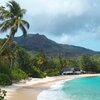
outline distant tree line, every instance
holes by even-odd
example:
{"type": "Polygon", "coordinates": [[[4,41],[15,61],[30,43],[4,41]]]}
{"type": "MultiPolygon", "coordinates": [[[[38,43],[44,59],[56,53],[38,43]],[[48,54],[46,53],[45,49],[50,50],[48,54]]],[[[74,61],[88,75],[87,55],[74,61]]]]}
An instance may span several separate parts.
{"type": "MultiPolygon", "coordinates": [[[[54,76],[59,75],[63,68],[79,68],[87,72],[88,73],[99,73],[100,71],[100,55],[91,55],[93,56],[86,55],[82,55],[78,57],[74,58],[65,58],[60,55],[60,53],[57,57],[51,56],[49,56],[49,57],[45,55],[45,52],[41,51],[43,50],[40,50],[33,54],[34,53],[29,52],[22,48],[14,42],[9,46],[4,49],[1,56],[0,57],[0,85],[9,85],[13,83],[11,82],[16,82],[22,80],[20,79],[25,79],[29,77],[44,78],[42,77],[49,76],[54,76]]],[[[4,39],[0,41],[0,46],[2,46],[2,45],[6,39],[4,39]]]]}

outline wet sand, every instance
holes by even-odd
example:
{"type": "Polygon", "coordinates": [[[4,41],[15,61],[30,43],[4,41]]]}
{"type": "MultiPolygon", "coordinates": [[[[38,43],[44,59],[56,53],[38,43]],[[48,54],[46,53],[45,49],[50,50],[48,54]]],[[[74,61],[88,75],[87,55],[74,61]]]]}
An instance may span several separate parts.
{"type": "Polygon", "coordinates": [[[58,82],[65,80],[67,81],[71,80],[75,78],[86,77],[96,76],[100,76],[100,74],[86,74],[82,75],[75,75],[61,76],[52,77],[48,80],[47,81],[45,79],[41,79],[46,81],[42,81],[41,81],[35,84],[28,86],[24,86],[19,88],[12,92],[9,92],[8,90],[7,99],[8,100],[37,100],[37,98],[39,94],[40,93],[44,90],[46,90],[50,88],[50,86],[54,85],[58,82]]]}

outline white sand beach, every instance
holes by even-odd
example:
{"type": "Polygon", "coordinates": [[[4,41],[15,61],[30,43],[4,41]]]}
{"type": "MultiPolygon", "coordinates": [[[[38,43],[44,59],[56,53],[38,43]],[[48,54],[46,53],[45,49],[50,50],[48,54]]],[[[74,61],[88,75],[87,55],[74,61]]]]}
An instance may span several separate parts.
{"type": "Polygon", "coordinates": [[[67,81],[77,78],[84,77],[100,76],[100,74],[84,74],[82,75],[69,75],[63,76],[47,77],[42,79],[38,78],[33,78],[30,80],[26,80],[19,82],[21,83],[15,84],[14,84],[8,87],[2,88],[3,89],[7,91],[7,94],[6,99],[9,100],[37,100],[38,95],[44,90],[46,90],[50,88],[50,87],[58,82],[66,80],[67,81]]]}

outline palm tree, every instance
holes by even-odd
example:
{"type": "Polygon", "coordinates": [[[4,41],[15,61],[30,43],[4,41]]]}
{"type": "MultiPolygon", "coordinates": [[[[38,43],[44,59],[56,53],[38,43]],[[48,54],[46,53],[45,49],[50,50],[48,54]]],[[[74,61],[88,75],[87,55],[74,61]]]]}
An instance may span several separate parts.
{"type": "Polygon", "coordinates": [[[19,27],[22,31],[24,36],[28,35],[27,34],[27,32],[26,28],[29,29],[29,23],[27,21],[23,20],[23,17],[26,12],[26,10],[21,8],[19,4],[17,2],[13,1],[9,1],[7,4],[8,9],[7,9],[4,7],[0,7],[0,11],[1,13],[0,18],[2,21],[2,23],[0,25],[0,32],[4,32],[8,30],[10,30],[10,32],[8,36],[6,37],[8,37],[6,41],[1,48],[0,50],[1,54],[4,48],[11,39],[12,41],[15,35],[18,30],[19,27]]]}
{"type": "Polygon", "coordinates": [[[4,48],[2,53],[2,57],[6,57],[9,63],[8,64],[9,68],[13,68],[15,59],[16,57],[16,46],[13,42],[12,40],[9,44],[8,42],[5,48],[4,48]]]}

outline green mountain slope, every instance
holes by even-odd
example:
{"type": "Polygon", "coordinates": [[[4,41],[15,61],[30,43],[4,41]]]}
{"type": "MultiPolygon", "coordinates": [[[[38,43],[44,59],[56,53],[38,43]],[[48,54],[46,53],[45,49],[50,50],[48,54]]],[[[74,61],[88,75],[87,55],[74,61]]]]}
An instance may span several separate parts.
{"type": "Polygon", "coordinates": [[[33,52],[33,53],[41,49],[49,56],[49,55],[58,56],[56,55],[60,54],[65,57],[74,57],[78,56],[82,54],[97,54],[99,53],[92,50],[81,47],[71,45],[63,44],[59,44],[47,38],[46,36],[38,34],[28,34],[28,36],[26,37],[21,36],[19,37],[15,37],[15,38],[14,40],[21,46],[27,50],[33,52]]]}

